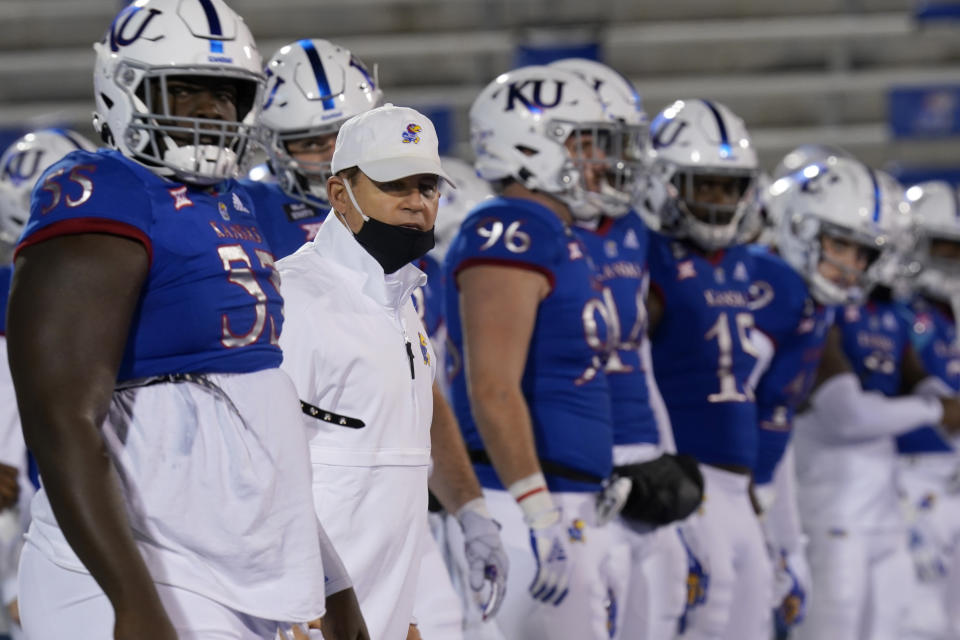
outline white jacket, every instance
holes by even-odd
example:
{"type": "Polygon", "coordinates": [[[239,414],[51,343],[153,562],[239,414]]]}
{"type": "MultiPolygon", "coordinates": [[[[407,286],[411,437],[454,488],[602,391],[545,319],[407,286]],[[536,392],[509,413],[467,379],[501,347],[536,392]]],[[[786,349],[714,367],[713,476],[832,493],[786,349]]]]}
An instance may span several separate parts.
{"type": "Polygon", "coordinates": [[[280,345],[284,353],[282,368],[293,380],[302,400],[322,410],[364,422],[364,427],[354,428],[304,415],[309,430],[312,463],[349,466],[429,466],[432,410],[432,386],[436,370],[436,357],[410,297],[416,288],[426,283],[426,275],[411,264],[388,276],[332,211],[313,241],[278,262],[285,305],[280,345]]]}

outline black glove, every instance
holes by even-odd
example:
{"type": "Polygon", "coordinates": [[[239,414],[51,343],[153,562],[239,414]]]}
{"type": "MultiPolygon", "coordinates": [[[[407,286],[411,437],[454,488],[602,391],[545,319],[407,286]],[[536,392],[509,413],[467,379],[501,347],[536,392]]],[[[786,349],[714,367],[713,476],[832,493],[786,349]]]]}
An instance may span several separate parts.
{"type": "Polygon", "coordinates": [[[687,518],[702,502],[704,482],[696,460],[688,455],[663,454],[658,458],[647,462],[615,467],[614,476],[627,477],[632,480],[632,488],[621,515],[629,519],[655,525],[662,525],[687,518]]]}

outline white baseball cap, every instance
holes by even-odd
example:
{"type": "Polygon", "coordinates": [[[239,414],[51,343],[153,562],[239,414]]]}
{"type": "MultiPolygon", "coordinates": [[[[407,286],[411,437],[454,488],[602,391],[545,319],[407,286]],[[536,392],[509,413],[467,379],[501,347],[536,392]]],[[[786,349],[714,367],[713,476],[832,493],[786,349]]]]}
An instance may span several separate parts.
{"type": "Polygon", "coordinates": [[[358,167],[363,173],[376,182],[385,182],[419,174],[430,174],[439,176],[452,186],[456,187],[443,168],[440,160],[437,135],[432,121],[416,110],[387,103],[351,118],[342,125],[338,133],[330,170],[335,174],[350,167],[358,167]]]}

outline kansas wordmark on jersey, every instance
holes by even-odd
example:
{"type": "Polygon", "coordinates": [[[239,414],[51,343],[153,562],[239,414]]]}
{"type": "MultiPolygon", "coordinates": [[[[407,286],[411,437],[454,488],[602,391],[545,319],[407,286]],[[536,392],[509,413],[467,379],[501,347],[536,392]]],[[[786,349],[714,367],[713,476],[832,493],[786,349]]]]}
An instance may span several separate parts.
{"type": "Polygon", "coordinates": [[[707,257],[688,244],[651,231],[648,261],[653,292],[663,302],[664,314],[651,334],[654,375],[668,410],[679,452],[689,454],[706,464],[752,467],[756,454],[756,410],[753,393],[747,382],[757,357],[749,335],[754,326],[751,272],[753,257],[745,247],[736,246],[707,257]]]}
{"type": "Polygon", "coordinates": [[[277,342],[282,326],[282,304],[273,254],[265,242],[252,211],[253,203],[235,181],[227,180],[215,189],[200,189],[171,182],[109,149],[96,152],[75,151],[49,168],[40,179],[31,205],[31,216],[18,249],[52,237],[80,233],[108,233],[141,241],[150,256],[150,269],[118,375],[118,381],[172,373],[249,372],[278,366],[282,358],[277,342]]]}

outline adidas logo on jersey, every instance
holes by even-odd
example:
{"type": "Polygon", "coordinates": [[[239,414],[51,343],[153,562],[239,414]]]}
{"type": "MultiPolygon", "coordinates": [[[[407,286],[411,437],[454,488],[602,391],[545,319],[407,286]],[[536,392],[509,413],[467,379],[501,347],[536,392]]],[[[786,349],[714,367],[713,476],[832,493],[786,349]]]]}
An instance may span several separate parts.
{"type": "Polygon", "coordinates": [[[232,201],[233,207],[236,211],[245,213],[250,214],[249,209],[245,206],[243,202],[240,198],[237,193],[232,193],[232,201]]]}
{"type": "Polygon", "coordinates": [[[631,249],[639,249],[640,247],[639,241],[635,232],[633,229],[630,229],[625,236],[624,241],[624,246],[631,249]]]}
{"type": "Polygon", "coordinates": [[[738,262],[734,269],[733,276],[733,280],[745,282],[749,280],[749,277],[746,268],[742,262],[738,262]]]}

